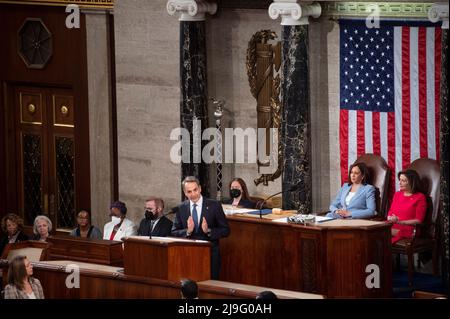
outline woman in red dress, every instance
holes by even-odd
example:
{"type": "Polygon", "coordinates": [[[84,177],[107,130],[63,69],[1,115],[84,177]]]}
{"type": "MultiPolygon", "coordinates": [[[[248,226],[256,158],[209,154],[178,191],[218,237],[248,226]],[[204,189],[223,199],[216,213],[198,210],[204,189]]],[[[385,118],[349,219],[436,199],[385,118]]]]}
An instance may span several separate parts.
{"type": "Polygon", "coordinates": [[[416,171],[409,169],[398,172],[398,177],[401,190],[395,193],[392,204],[388,213],[387,220],[393,224],[391,229],[392,237],[391,241],[394,243],[404,238],[412,238],[414,234],[415,226],[416,225],[423,222],[427,208],[427,204],[425,195],[419,191],[420,178],[416,171]]]}

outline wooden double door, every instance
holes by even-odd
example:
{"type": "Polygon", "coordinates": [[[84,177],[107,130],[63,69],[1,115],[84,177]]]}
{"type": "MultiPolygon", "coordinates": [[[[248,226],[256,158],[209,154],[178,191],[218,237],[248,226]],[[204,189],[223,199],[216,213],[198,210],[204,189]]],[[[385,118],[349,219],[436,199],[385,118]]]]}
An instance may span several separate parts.
{"type": "MultiPolygon", "coordinates": [[[[10,138],[15,140],[13,150],[9,153],[11,168],[15,169],[15,183],[16,193],[15,200],[18,213],[23,216],[25,225],[33,225],[34,218],[40,214],[46,214],[52,221],[54,229],[72,229],[75,225],[75,214],[81,203],[87,201],[77,197],[85,197],[89,198],[89,194],[80,194],[80,188],[75,184],[83,179],[83,173],[89,174],[89,170],[84,172],[77,165],[76,156],[88,156],[88,154],[77,154],[76,143],[83,143],[76,139],[76,130],[85,129],[82,124],[75,126],[77,107],[74,96],[73,91],[69,89],[46,87],[15,86],[11,88],[10,112],[9,117],[13,128],[10,132],[10,138]]],[[[89,186],[83,190],[89,193],[89,186]]]]}

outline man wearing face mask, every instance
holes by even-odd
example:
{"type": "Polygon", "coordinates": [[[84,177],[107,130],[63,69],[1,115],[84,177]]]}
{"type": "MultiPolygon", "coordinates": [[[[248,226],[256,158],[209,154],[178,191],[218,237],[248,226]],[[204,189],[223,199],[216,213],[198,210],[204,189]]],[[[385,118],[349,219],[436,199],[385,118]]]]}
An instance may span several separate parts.
{"type": "Polygon", "coordinates": [[[250,200],[250,198],[246,184],[241,178],[234,178],[230,183],[229,190],[230,188],[230,195],[231,199],[227,201],[224,201],[224,204],[228,204],[236,207],[252,209],[256,208],[256,203],[250,200]]]}
{"type": "Polygon", "coordinates": [[[140,223],[138,231],[138,236],[157,236],[162,237],[171,236],[172,223],[169,219],[165,217],[163,213],[164,207],[164,202],[161,198],[153,197],[149,197],[146,201],[144,213],[145,217],[140,223]]]}
{"type": "Polygon", "coordinates": [[[111,222],[104,225],[103,239],[121,241],[123,237],[132,236],[137,234],[137,228],[135,224],[131,220],[126,218],[127,209],[126,204],[120,201],[117,201],[110,205],[110,212],[111,222]]]}

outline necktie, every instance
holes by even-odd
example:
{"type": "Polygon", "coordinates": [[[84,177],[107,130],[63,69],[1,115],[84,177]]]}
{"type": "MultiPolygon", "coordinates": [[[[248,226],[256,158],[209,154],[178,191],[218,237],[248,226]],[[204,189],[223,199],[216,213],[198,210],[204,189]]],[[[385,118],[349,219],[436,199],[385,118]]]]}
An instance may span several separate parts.
{"type": "Polygon", "coordinates": [[[198,222],[197,208],[196,210],[197,204],[194,204],[193,207],[192,212],[195,228],[195,232],[199,231],[198,230],[199,225],[198,222]]]}

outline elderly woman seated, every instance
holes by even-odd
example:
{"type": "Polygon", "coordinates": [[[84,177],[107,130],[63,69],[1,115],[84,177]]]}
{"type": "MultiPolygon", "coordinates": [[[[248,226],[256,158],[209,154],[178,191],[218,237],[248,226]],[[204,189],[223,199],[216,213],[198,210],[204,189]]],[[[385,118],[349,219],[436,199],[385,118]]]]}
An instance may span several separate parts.
{"type": "Polygon", "coordinates": [[[1,223],[1,229],[5,234],[1,237],[0,242],[0,257],[4,249],[7,244],[12,243],[18,242],[25,241],[29,239],[27,235],[22,232],[23,228],[23,219],[17,215],[12,213],[10,213],[2,218],[1,223]]]}
{"type": "Polygon", "coordinates": [[[52,229],[52,223],[48,217],[44,215],[38,215],[35,219],[34,221],[33,230],[34,235],[33,240],[46,241],[48,236],[49,236],[52,229]]]}

